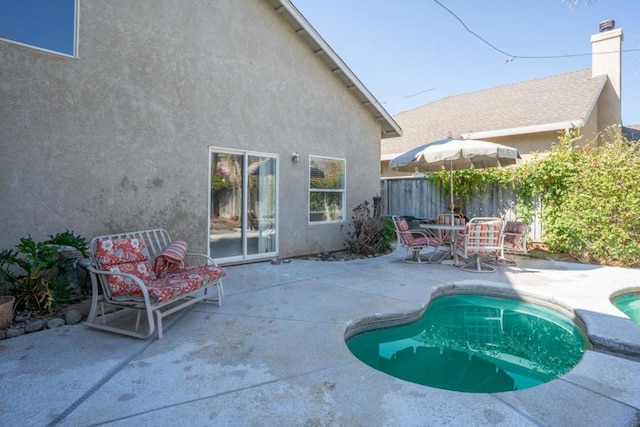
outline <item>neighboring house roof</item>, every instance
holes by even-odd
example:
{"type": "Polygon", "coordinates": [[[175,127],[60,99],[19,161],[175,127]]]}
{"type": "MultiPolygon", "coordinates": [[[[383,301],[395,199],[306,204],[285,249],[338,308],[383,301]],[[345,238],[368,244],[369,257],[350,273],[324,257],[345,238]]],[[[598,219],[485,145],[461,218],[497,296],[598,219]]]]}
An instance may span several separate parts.
{"type": "Polygon", "coordinates": [[[631,141],[640,141],[640,124],[635,124],[637,125],[622,126],[622,131],[625,137],[631,141]]]}
{"type": "Polygon", "coordinates": [[[591,68],[578,71],[566,73],[449,97],[393,116],[404,130],[404,136],[383,141],[381,146],[382,160],[388,160],[415,147],[429,142],[446,138],[451,133],[455,136],[461,135],[478,139],[562,129],[582,123],[590,115],[607,80],[607,75],[592,77],[591,68]]]}
{"type": "Polygon", "coordinates": [[[381,125],[381,138],[397,137],[402,135],[402,129],[392,117],[381,105],[362,83],[295,7],[289,0],[267,0],[277,13],[281,14],[296,33],[308,43],[315,54],[323,60],[333,74],[337,76],[343,83],[356,97],[359,101],[373,116],[381,125]]]}

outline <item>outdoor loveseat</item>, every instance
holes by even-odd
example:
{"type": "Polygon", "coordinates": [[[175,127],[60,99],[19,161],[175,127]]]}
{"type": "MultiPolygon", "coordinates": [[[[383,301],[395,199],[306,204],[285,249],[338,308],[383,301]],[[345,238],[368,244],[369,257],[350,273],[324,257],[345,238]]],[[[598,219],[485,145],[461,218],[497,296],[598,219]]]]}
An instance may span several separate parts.
{"type": "Polygon", "coordinates": [[[222,278],[225,272],[208,255],[188,253],[186,241],[172,241],[167,231],[160,229],[153,229],[100,236],[93,238],[90,244],[92,256],[89,269],[92,285],[92,301],[87,323],[89,327],[96,328],[140,338],[148,338],[157,329],[158,338],[162,338],[163,332],[162,319],[167,316],[201,301],[215,302],[221,307],[223,295],[222,278]],[[146,316],[147,326],[140,332],[140,322],[143,312],[146,316]],[[136,314],[134,327],[130,327],[132,312],[136,314]]]}

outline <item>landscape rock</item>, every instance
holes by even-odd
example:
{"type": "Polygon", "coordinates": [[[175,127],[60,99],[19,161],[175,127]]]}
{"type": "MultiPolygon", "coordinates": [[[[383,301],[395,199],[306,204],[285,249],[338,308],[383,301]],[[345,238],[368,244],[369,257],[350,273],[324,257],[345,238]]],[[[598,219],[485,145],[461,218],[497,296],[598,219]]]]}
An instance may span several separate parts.
{"type": "Polygon", "coordinates": [[[45,328],[46,324],[45,320],[41,319],[38,319],[26,324],[25,327],[25,333],[31,333],[39,331],[45,328]]]}
{"type": "Polygon", "coordinates": [[[65,316],[66,324],[71,325],[75,325],[81,322],[82,320],[82,314],[79,310],[72,309],[67,312],[65,316]]]}
{"type": "Polygon", "coordinates": [[[12,338],[23,335],[25,334],[25,330],[22,328],[10,328],[6,330],[6,338],[12,338]]]}
{"type": "Polygon", "coordinates": [[[60,318],[56,318],[49,320],[47,323],[47,328],[51,329],[63,326],[64,324],[65,326],[65,320],[60,318]]]}

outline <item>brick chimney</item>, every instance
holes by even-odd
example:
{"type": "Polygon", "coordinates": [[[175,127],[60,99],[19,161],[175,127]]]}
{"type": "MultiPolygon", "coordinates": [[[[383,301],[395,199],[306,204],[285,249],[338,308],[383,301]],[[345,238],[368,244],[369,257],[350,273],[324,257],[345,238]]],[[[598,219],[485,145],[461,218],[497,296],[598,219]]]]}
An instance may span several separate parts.
{"type": "Polygon", "coordinates": [[[591,36],[592,52],[592,76],[608,75],[608,81],[603,90],[598,105],[598,128],[601,130],[612,124],[621,124],[621,52],[623,37],[623,33],[622,29],[615,29],[615,23],[612,21],[605,21],[600,24],[600,33],[591,36]]]}

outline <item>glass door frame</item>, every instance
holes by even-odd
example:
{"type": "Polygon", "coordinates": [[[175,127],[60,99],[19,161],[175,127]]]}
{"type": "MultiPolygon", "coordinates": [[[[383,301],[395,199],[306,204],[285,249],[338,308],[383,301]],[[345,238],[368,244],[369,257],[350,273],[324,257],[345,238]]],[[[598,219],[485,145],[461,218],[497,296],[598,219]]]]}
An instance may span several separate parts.
{"type": "Polygon", "coordinates": [[[255,260],[271,259],[277,257],[279,250],[278,228],[279,220],[279,158],[278,154],[246,150],[233,149],[215,146],[210,146],[208,151],[209,179],[207,187],[208,189],[208,203],[207,228],[208,254],[213,257],[221,264],[229,264],[255,260]],[[242,182],[241,225],[242,253],[229,256],[212,256],[211,251],[212,240],[211,236],[212,218],[212,193],[211,188],[212,172],[212,159],[214,153],[229,155],[242,156],[242,182]],[[248,230],[252,227],[251,220],[248,214],[249,208],[249,157],[252,156],[275,160],[274,181],[274,207],[275,211],[271,220],[273,224],[270,229],[272,239],[274,239],[274,250],[269,252],[249,253],[248,246],[248,230]]]}

